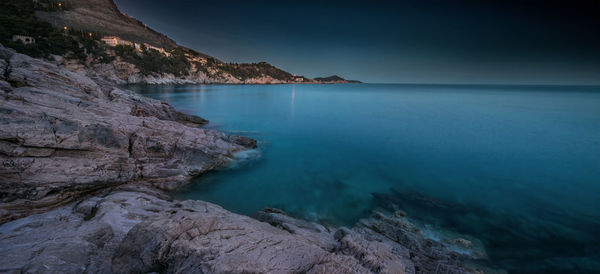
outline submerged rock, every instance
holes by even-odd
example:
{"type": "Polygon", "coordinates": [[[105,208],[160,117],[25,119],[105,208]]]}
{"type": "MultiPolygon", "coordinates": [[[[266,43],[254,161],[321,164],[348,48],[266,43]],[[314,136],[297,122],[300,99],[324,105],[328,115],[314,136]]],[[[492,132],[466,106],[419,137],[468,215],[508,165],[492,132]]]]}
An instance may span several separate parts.
{"type": "Polygon", "coordinates": [[[251,148],[249,149],[257,148],[257,141],[251,138],[242,136],[234,135],[233,135],[229,137],[230,141],[234,143],[242,146],[246,148],[251,148]]]}
{"type": "Polygon", "coordinates": [[[375,212],[371,218],[361,220],[355,230],[365,235],[374,235],[378,237],[382,236],[406,248],[410,251],[410,260],[415,264],[417,273],[474,273],[481,272],[483,267],[475,264],[469,264],[469,262],[486,259],[485,250],[481,244],[474,246],[473,243],[463,238],[449,238],[440,231],[436,231],[437,233],[436,237],[432,237],[423,229],[401,214],[386,215],[380,212],[375,212]]]}

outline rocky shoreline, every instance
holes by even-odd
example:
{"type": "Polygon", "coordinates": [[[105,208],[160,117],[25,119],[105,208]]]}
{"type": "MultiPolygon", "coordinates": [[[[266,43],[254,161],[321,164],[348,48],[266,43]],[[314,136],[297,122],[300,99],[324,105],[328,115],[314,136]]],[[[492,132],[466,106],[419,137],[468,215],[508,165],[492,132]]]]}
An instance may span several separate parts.
{"type": "Polygon", "coordinates": [[[95,63],[90,60],[85,64],[77,60],[70,60],[56,55],[51,58],[51,62],[57,65],[94,79],[102,79],[116,85],[143,84],[156,85],[171,85],[202,84],[207,85],[214,84],[237,85],[257,85],[280,84],[338,84],[363,83],[359,81],[346,80],[338,76],[334,79],[324,78],[318,80],[301,77],[303,81],[296,81],[292,79],[279,79],[270,75],[263,75],[259,77],[255,77],[242,80],[237,78],[231,74],[223,72],[213,68],[204,71],[195,65],[192,67],[187,75],[176,76],[168,73],[145,75],[133,64],[127,62],[118,57],[113,61],[109,63],[95,63]]]}
{"type": "Polygon", "coordinates": [[[236,152],[257,146],[255,140],[200,128],[209,121],[177,111],[167,104],[119,89],[110,81],[99,76],[91,78],[48,62],[26,56],[0,46],[0,256],[0,273],[128,273],[133,272],[196,273],[479,273],[485,271],[474,262],[485,259],[485,252],[475,243],[462,237],[432,239],[399,210],[393,214],[377,212],[350,228],[335,228],[296,219],[277,209],[264,209],[251,218],[233,213],[205,201],[175,201],[167,192],[189,182],[190,178],[227,165],[236,152]]]}

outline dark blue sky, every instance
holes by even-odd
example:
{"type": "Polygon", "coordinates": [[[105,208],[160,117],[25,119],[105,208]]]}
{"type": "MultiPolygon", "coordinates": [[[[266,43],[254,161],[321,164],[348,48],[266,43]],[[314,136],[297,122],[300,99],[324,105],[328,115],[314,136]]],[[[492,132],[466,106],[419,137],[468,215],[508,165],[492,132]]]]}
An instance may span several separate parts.
{"type": "Polygon", "coordinates": [[[312,77],[337,74],[345,78],[382,83],[514,83],[541,84],[600,84],[600,1],[455,1],[451,0],[379,1],[258,1],[130,0],[114,0],[122,11],[137,18],[183,45],[228,62],[253,62],[266,61],[289,72],[312,77]]]}

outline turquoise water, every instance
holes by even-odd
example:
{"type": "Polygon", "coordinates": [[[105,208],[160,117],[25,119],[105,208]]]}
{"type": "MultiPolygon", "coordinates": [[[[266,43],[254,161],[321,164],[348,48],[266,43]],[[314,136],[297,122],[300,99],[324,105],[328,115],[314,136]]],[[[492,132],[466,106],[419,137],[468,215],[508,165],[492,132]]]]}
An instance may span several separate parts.
{"type": "Polygon", "coordinates": [[[178,194],[182,198],[208,200],[233,211],[249,215],[266,206],[281,208],[296,216],[336,225],[351,225],[376,207],[392,209],[396,204],[414,217],[458,232],[473,235],[483,241],[493,264],[516,272],[600,272],[600,117],[600,87],[485,86],[348,84],[344,85],[190,86],[134,86],[130,88],[148,96],[166,101],[178,109],[211,120],[210,127],[259,139],[259,159],[249,160],[228,169],[206,174],[178,194]],[[445,206],[427,200],[442,201],[445,206]]]}

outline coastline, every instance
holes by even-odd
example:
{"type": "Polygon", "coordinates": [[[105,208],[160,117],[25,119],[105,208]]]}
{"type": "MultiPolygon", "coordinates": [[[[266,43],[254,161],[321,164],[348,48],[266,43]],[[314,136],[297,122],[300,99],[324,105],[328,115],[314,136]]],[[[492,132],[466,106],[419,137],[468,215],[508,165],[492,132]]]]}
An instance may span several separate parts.
{"type": "Polygon", "coordinates": [[[263,74],[259,77],[239,78],[231,74],[214,71],[212,73],[204,72],[196,68],[188,70],[187,74],[178,76],[168,73],[158,73],[144,74],[133,64],[119,58],[108,63],[83,63],[77,60],[68,60],[60,56],[54,56],[48,61],[58,66],[86,76],[94,80],[120,86],[125,85],[145,84],[154,85],[171,85],[200,84],[209,85],[213,84],[234,85],[266,85],[289,84],[358,84],[363,82],[352,80],[347,80],[337,77],[342,80],[318,80],[302,77],[300,81],[296,81],[294,77],[281,79],[267,74],[263,74]]]}
{"type": "Polygon", "coordinates": [[[209,121],[176,111],[168,104],[119,89],[111,82],[98,77],[91,78],[45,61],[31,58],[0,46],[0,99],[2,103],[0,141],[3,180],[0,210],[0,264],[6,272],[119,272],[211,272],[404,273],[427,273],[436,271],[478,273],[482,269],[468,262],[485,259],[485,255],[472,241],[458,237],[432,241],[400,211],[391,214],[378,212],[351,228],[335,228],[296,219],[277,209],[263,209],[252,218],[232,213],[216,205],[200,201],[174,201],[167,191],[189,183],[190,178],[227,165],[235,152],[257,146],[254,140],[201,128],[209,121]]]}

